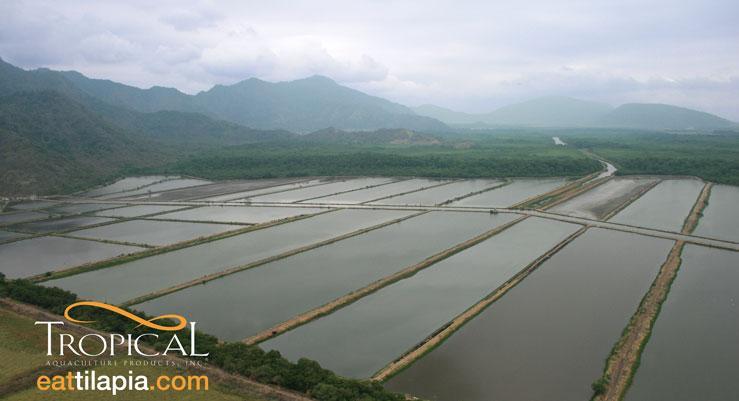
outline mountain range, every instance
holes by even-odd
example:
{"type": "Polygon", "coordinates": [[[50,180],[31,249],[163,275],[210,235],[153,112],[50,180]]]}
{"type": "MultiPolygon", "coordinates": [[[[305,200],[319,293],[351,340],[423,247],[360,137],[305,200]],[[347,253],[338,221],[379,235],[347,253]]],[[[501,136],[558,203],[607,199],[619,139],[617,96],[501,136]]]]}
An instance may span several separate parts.
{"type": "Polygon", "coordinates": [[[486,114],[466,114],[434,106],[422,106],[414,109],[340,85],[326,77],[316,76],[293,81],[272,83],[253,78],[228,86],[219,85],[195,95],[189,95],[172,88],[155,87],[142,89],[107,80],[92,79],[73,71],[60,72],[47,69],[25,70],[0,60],[0,195],[70,192],[130,168],[162,165],[196,152],[226,146],[262,143],[330,143],[346,145],[378,145],[389,144],[432,145],[442,143],[442,136],[455,132],[449,125],[573,127],[594,126],[659,129],[736,129],[735,123],[707,113],[667,105],[629,104],[613,108],[609,105],[568,98],[554,97],[537,99],[504,107],[486,114]]]}
{"type": "Polygon", "coordinates": [[[426,131],[447,130],[448,126],[430,117],[416,115],[410,108],[342,86],[330,79],[322,76],[314,76],[293,81],[272,83],[254,78],[247,79],[229,86],[219,85],[193,96],[182,93],[175,89],[155,86],[149,89],[141,89],[106,80],[91,79],[72,71],[59,73],[77,88],[89,95],[111,104],[142,112],[170,111],[197,112],[219,119],[259,129],[282,129],[300,133],[304,133],[331,127],[352,130],[370,130],[382,128],[403,128],[426,131]]]}
{"type": "Polygon", "coordinates": [[[488,113],[475,114],[459,112],[433,105],[423,105],[413,109],[417,114],[435,118],[452,125],[505,126],[550,127],[585,127],[628,128],[662,130],[709,130],[739,127],[736,123],[711,114],[680,107],[662,104],[645,104],[631,103],[613,107],[607,104],[565,97],[545,97],[505,106],[488,113]]]}

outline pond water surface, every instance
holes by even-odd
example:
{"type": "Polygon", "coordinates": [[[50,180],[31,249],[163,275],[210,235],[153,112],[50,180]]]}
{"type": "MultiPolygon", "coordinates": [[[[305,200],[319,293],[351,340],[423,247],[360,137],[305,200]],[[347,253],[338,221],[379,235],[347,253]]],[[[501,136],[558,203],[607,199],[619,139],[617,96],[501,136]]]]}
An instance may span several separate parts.
{"type": "Polygon", "coordinates": [[[736,376],[739,371],[739,272],[739,253],[686,244],[682,256],[683,262],[654,326],[652,334],[643,352],[640,364],[631,387],[626,394],[625,401],[719,401],[736,399],[739,392],[739,381],[736,376]]]}
{"type": "Polygon", "coordinates": [[[577,230],[581,226],[560,222],[529,218],[477,245],[454,255],[407,278],[390,285],[331,314],[261,344],[266,349],[276,349],[292,360],[304,357],[317,360],[324,366],[342,375],[361,378],[367,378],[494,290],[540,255],[577,230]]]}
{"type": "Polygon", "coordinates": [[[670,241],[607,230],[591,228],[548,260],[515,287],[469,322],[438,347],[390,380],[386,385],[391,390],[410,393],[429,400],[458,401],[518,400],[537,401],[566,400],[588,400],[592,394],[591,383],[601,375],[606,357],[645,294],[672,245],[670,241]]]}
{"type": "Polygon", "coordinates": [[[426,258],[513,219],[513,215],[497,216],[439,212],[421,215],[374,231],[325,246],[181,291],[135,306],[146,312],[155,314],[165,310],[178,311],[203,324],[207,331],[223,339],[238,340],[257,333],[274,325],[419,262],[426,258]],[[225,315],[217,312],[230,307],[240,310],[237,316],[231,314],[225,315]]]}

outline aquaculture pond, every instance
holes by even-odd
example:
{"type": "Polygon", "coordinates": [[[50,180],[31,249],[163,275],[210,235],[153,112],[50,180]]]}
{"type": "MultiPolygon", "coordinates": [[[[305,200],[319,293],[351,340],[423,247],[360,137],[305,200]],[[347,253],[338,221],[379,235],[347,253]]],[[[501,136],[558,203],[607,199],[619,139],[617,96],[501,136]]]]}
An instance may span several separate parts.
{"type": "Polygon", "coordinates": [[[71,230],[77,228],[115,221],[115,219],[102,217],[84,216],[79,216],[77,217],[73,217],[57,219],[44,220],[17,225],[13,228],[23,231],[38,233],[44,233],[71,230]]]}
{"type": "Polygon", "coordinates": [[[170,190],[151,195],[157,201],[192,200],[206,197],[250,190],[255,190],[280,184],[293,182],[297,179],[274,178],[276,179],[242,180],[235,180],[218,182],[202,185],[190,186],[182,188],[170,190]]]}
{"type": "Polygon", "coordinates": [[[539,256],[577,230],[581,226],[566,223],[529,218],[475,246],[452,256],[407,278],[382,289],[329,315],[295,329],[261,344],[266,349],[276,349],[293,361],[301,357],[313,359],[342,375],[361,378],[367,378],[490,293],[539,256]]]}
{"type": "Polygon", "coordinates": [[[95,213],[96,216],[115,217],[127,218],[145,216],[151,215],[184,208],[183,206],[165,205],[137,205],[133,206],[130,206],[100,211],[95,213]]]}
{"type": "Polygon", "coordinates": [[[0,214],[0,226],[13,224],[21,222],[38,220],[47,218],[50,216],[46,213],[31,211],[21,211],[17,212],[13,212],[5,213],[0,214]]]}
{"type": "Polygon", "coordinates": [[[28,234],[0,230],[0,242],[8,241],[14,239],[28,236],[28,234]]]}
{"type": "Polygon", "coordinates": [[[48,208],[55,205],[59,204],[59,202],[42,200],[36,201],[30,201],[12,204],[9,209],[18,210],[31,210],[48,208]]]}
{"type": "Polygon", "coordinates": [[[424,188],[446,182],[450,180],[438,180],[418,178],[414,179],[404,180],[380,186],[333,195],[311,200],[306,202],[318,203],[356,204],[384,198],[398,194],[419,190],[424,188]]]}
{"type": "Polygon", "coordinates": [[[87,213],[100,210],[120,207],[125,205],[114,204],[108,203],[78,203],[74,204],[61,204],[58,206],[54,206],[48,210],[53,213],[64,214],[74,214],[87,213]]]}
{"type": "Polygon", "coordinates": [[[92,241],[58,237],[38,237],[4,244],[0,245],[0,271],[10,278],[26,277],[97,261],[121,255],[140,251],[145,248],[104,243],[92,241]]]}
{"type": "Polygon", "coordinates": [[[335,182],[298,189],[253,197],[248,199],[255,202],[296,202],[352,190],[362,189],[367,187],[385,184],[394,181],[392,178],[379,178],[367,177],[335,182]]]}
{"type": "Polygon", "coordinates": [[[658,180],[647,178],[614,178],[588,191],[552,208],[548,211],[574,216],[592,219],[601,219],[611,213],[654,184],[658,180]]]}
{"type": "Polygon", "coordinates": [[[182,188],[208,184],[212,182],[198,179],[174,179],[157,183],[129,191],[103,195],[96,198],[101,199],[135,198],[141,195],[145,198],[151,194],[152,197],[156,197],[157,192],[182,188]]]}
{"type": "Polygon", "coordinates": [[[160,175],[156,176],[126,177],[111,184],[96,188],[93,189],[82,194],[83,196],[94,197],[114,193],[133,190],[165,180],[179,178],[175,176],[163,176],[160,175]]]}
{"type": "Polygon", "coordinates": [[[739,289],[739,253],[686,244],[682,256],[682,264],[668,296],[663,305],[643,354],[631,388],[627,391],[625,401],[692,401],[696,400],[715,401],[736,399],[739,392],[739,381],[736,376],[739,369],[739,289]]]}
{"type": "Polygon", "coordinates": [[[712,187],[708,205],[704,210],[703,215],[700,219],[694,234],[697,235],[732,241],[739,242],[739,187],[726,185],[715,185],[712,187]]]}
{"type": "Polygon", "coordinates": [[[568,400],[588,400],[592,394],[591,383],[601,375],[606,358],[646,292],[670,249],[672,242],[665,240],[600,229],[590,229],[552,257],[515,287],[469,322],[438,347],[389,380],[385,385],[391,390],[410,393],[428,400],[458,401],[521,400],[533,401],[568,400]]]}
{"type": "Polygon", "coordinates": [[[704,185],[702,181],[695,179],[668,179],[663,181],[614,216],[608,221],[624,224],[659,229],[669,231],[680,232],[684,223],[697,199],[704,185]]]}
{"type": "Polygon", "coordinates": [[[412,214],[405,211],[363,210],[343,210],[330,212],[298,221],[262,229],[227,238],[153,256],[109,268],[94,271],[47,282],[51,286],[56,286],[67,289],[84,297],[118,303],[209,274],[249,263],[293,249],[412,214]]]}
{"type": "Polygon", "coordinates": [[[137,220],[132,220],[124,222],[81,230],[68,233],[70,236],[117,241],[138,244],[161,246],[213,235],[218,233],[240,229],[245,227],[233,225],[178,222],[137,220]]]}
{"type": "Polygon", "coordinates": [[[475,180],[465,180],[453,182],[443,185],[427,189],[393,197],[370,203],[371,204],[406,205],[428,205],[430,206],[443,204],[457,198],[502,184],[499,180],[473,179],[475,180]]]}
{"type": "Polygon", "coordinates": [[[509,207],[535,196],[549,192],[563,185],[566,181],[561,178],[555,178],[551,179],[516,179],[507,185],[450,203],[450,206],[491,207],[509,207]]]}
{"type": "Polygon", "coordinates": [[[242,200],[246,198],[263,194],[285,191],[330,182],[326,179],[314,179],[316,180],[301,181],[293,183],[280,185],[271,186],[263,188],[237,192],[197,199],[203,201],[221,202],[242,200]]]}
{"type": "Polygon", "coordinates": [[[517,216],[509,215],[492,216],[485,214],[440,212],[425,214],[351,238],[200,285],[147,302],[135,307],[157,315],[161,310],[177,311],[202,324],[203,330],[229,340],[243,339],[373,282],[422,261],[426,258],[511,220],[517,216]],[[217,312],[225,308],[237,308],[240,312],[236,315],[224,315],[217,312]]]}
{"type": "Polygon", "coordinates": [[[258,207],[236,206],[206,206],[158,215],[156,218],[165,219],[199,221],[245,223],[256,224],[302,215],[308,215],[317,213],[328,210],[317,208],[283,207],[258,207]]]}

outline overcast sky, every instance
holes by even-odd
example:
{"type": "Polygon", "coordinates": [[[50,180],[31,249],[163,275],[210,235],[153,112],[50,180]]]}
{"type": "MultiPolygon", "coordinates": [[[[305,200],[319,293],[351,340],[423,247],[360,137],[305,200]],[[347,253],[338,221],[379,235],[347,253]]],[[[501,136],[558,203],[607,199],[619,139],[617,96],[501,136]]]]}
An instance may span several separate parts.
{"type": "Polygon", "coordinates": [[[95,78],[106,78],[140,87],[169,86],[191,93],[253,77],[272,81],[297,79],[319,73],[357,89],[412,106],[429,103],[469,112],[487,111],[509,103],[546,95],[563,95],[618,104],[626,102],[661,102],[697,108],[739,121],[739,0],[605,0],[423,1],[354,0],[256,1],[30,1],[0,0],[0,57],[24,68],[74,69],[95,78]]]}

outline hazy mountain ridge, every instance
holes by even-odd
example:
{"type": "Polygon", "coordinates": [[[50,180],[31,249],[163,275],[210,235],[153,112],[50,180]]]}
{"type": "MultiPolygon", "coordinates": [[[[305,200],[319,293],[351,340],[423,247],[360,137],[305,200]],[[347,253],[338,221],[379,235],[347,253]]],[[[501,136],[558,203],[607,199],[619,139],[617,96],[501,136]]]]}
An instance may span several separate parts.
{"type": "Polygon", "coordinates": [[[625,104],[615,108],[605,104],[564,97],[546,97],[506,106],[489,113],[479,114],[462,113],[432,105],[425,105],[414,108],[416,113],[437,118],[449,124],[470,125],[549,127],[590,127],[633,128],[658,130],[671,129],[676,130],[738,128],[739,124],[708,113],[681,107],[661,104],[625,104]]]}
{"type": "Polygon", "coordinates": [[[327,77],[314,76],[293,81],[272,83],[253,78],[228,86],[218,85],[195,96],[195,102],[207,112],[227,120],[257,128],[280,128],[298,132],[308,132],[329,127],[354,130],[369,130],[383,128],[404,128],[422,130],[443,130],[449,128],[439,121],[428,117],[416,115],[410,108],[342,86],[327,77]]]}
{"type": "MultiPolygon", "coordinates": [[[[449,128],[443,123],[430,117],[417,115],[408,107],[343,86],[326,77],[316,76],[293,81],[272,83],[254,78],[244,80],[232,85],[217,85],[196,95],[189,95],[172,88],[156,87],[142,89],[108,80],[89,78],[76,71],[61,72],[44,69],[25,71],[0,60],[0,72],[4,77],[25,75],[26,79],[29,75],[46,76],[46,80],[33,90],[54,89],[73,97],[79,94],[85,94],[110,104],[141,112],[176,111],[201,113],[216,118],[259,129],[282,129],[297,132],[308,132],[333,126],[351,130],[370,130],[382,128],[404,128],[420,130],[445,130],[449,128]]],[[[10,82],[6,86],[0,85],[0,93],[10,93],[29,86],[26,82],[17,85],[10,82]]]]}
{"type": "Polygon", "coordinates": [[[706,129],[739,128],[739,124],[709,113],[681,107],[663,104],[628,103],[620,106],[601,118],[598,122],[604,126],[632,128],[663,129],[673,129],[678,130],[689,129],[706,129]]]}

